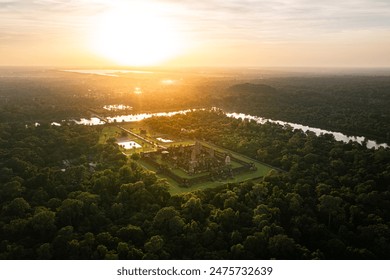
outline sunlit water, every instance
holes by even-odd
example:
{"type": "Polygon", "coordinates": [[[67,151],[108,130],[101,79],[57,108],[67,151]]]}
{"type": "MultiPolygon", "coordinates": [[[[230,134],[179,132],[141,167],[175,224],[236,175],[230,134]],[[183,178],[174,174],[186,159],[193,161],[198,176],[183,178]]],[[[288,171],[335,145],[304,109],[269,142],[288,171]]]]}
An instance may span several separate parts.
{"type": "Polygon", "coordinates": [[[133,107],[121,104],[116,104],[118,105],[107,105],[103,106],[104,109],[110,111],[129,110],[133,109],[131,108],[133,107]]]}
{"type": "MultiPolygon", "coordinates": [[[[350,141],[356,142],[362,144],[367,141],[367,148],[373,148],[377,149],[380,147],[389,148],[389,145],[385,144],[386,143],[378,144],[375,140],[366,140],[366,138],[362,136],[348,136],[342,133],[338,132],[334,132],[322,129],[316,128],[311,127],[299,124],[287,122],[276,120],[268,119],[256,116],[248,115],[241,113],[224,113],[229,117],[237,119],[248,120],[252,120],[258,123],[263,124],[267,122],[278,124],[282,126],[288,126],[294,129],[298,129],[304,132],[314,132],[318,136],[324,134],[332,134],[337,141],[342,141],[346,143],[350,141]]],[[[163,116],[173,116],[179,114],[185,114],[192,111],[199,110],[206,110],[204,109],[189,109],[185,110],[170,112],[164,112],[147,114],[123,115],[112,117],[107,117],[108,123],[133,122],[142,121],[142,120],[156,116],[158,117],[163,116]]],[[[90,125],[101,125],[106,123],[95,117],[90,119],[82,119],[79,121],[74,121],[79,124],[90,125]]]]}
{"type": "Polygon", "coordinates": [[[94,117],[93,117],[89,119],[87,119],[83,118],[79,120],[80,121],[75,120],[75,123],[85,125],[102,125],[106,123],[98,118],[94,117]]]}
{"type": "Polygon", "coordinates": [[[125,149],[132,149],[137,148],[141,148],[143,147],[136,142],[134,141],[121,141],[123,142],[118,142],[118,145],[122,146],[125,149]]]}
{"type": "Polygon", "coordinates": [[[173,140],[161,138],[156,138],[156,140],[157,140],[164,143],[172,143],[173,141],[173,140]]]}
{"type": "MultiPolygon", "coordinates": [[[[304,132],[309,132],[307,131],[313,132],[318,136],[324,134],[332,134],[337,141],[342,141],[346,143],[350,141],[357,142],[361,144],[367,139],[362,136],[348,136],[342,133],[338,132],[334,132],[322,129],[316,128],[311,127],[299,124],[281,121],[277,120],[267,119],[260,117],[238,113],[226,113],[227,117],[232,117],[237,119],[248,120],[253,120],[259,123],[263,124],[267,122],[274,123],[284,126],[289,126],[294,129],[298,129],[304,132]]],[[[386,143],[379,144],[375,141],[371,140],[367,140],[367,148],[376,148],[383,147],[387,148],[389,147],[386,143]]]]}
{"type": "Polygon", "coordinates": [[[145,119],[150,118],[154,116],[158,117],[165,116],[173,116],[179,114],[185,114],[192,111],[193,110],[190,109],[186,110],[171,112],[164,112],[147,114],[147,113],[142,114],[128,115],[123,115],[112,117],[106,117],[109,122],[109,123],[118,122],[134,122],[141,121],[145,119]]]}

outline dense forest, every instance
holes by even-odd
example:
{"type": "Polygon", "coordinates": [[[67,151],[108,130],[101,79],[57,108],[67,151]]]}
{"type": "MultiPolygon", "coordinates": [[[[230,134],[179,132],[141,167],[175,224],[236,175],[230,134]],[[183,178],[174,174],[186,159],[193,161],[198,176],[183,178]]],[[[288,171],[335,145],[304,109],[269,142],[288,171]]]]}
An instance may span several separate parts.
{"type": "Polygon", "coordinates": [[[206,140],[277,167],[285,171],[273,171],[261,180],[251,181],[179,195],[171,195],[166,182],[137,164],[136,157],[130,159],[123,155],[114,139],[108,139],[106,144],[97,144],[101,128],[66,124],[58,127],[43,123],[39,126],[4,122],[0,124],[0,259],[270,259],[389,259],[390,249],[390,149],[368,149],[357,143],[346,144],[335,141],[331,135],[320,136],[269,123],[264,125],[228,118],[220,112],[196,111],[168,118],[152,118],[144,122],[155,130],[174,136],[206,140]]]}
{"type": "Polygon", "coordinates": [[[221,100],[217,101],[218,106],[229,111],[235,111],[275,119],[312,126],[339,132],[354,136],[363,136],[382,142],[390,142],[390,116],[389,112],[390,104],[390,79],[386,76],[371,77],[359,76],[336,76],[322,77],[304,77],[276,78],[260,80],[256,80],[251,83],[241,83],[228,87],[222,96],[221,100]]]}
{"type": "Polygon", "coordinates": [[[276,120],[296,123],[343,133],[354,136],[364,136],[370,139],[390,143],[390,81],[389,76],[336,76],[324,75],[276,77],[267,75],[262,79],[256,79],[254,73],[250,76],[240,75],[235,72],[209,75],[183,71],[161,71],[150,74],[126,74],[114,77],[73,73],[50,70],[43,71],[16,69],[6,70],[0,68],[0,122],[50,122],[90,117],[90,109],[104,116],[201,108],[219,107],[228,112],[239,112],[276,120]],[[124,104],[132,109],[119,112],[103,110],[104,105],[124,104]],[[143,94],[135,94],[136,87],[143,94]],[[172,82],[167,84],[163,81],[172,82]]]}
{"type": "Polygon", "coordinates": [[[194,108],[205,106],[206,102],[198,93],[198,79],[191,78],[171,86],[165,85],[161,82],[168,77],[174,77],[178,74],[165,73],[153,75],[132,75],[116,77],[71,73],[54,70],[45,70],[40,71],[28,69],[5,70],[0,67],[0,121],[9,123],[18,122],[60,122],[64,120],[77,119],[90,116],[90,109],[102,115],[108,116],[118,114],[132,114],[150,112],[156,112],[194,108]],[[113,112],[102,109],[106,105],[115,105],[120,104],[131,107],[131,110],[125,110],[118,112],[113,112]],[[143,93],[139,94],[135,93],[135,89],[139,89],[143,93]]]}

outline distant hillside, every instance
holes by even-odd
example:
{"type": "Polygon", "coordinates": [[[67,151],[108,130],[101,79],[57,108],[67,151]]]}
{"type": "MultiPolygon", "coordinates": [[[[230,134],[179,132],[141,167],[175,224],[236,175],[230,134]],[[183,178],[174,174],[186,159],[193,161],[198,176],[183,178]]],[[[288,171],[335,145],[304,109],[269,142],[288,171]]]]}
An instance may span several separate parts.
{"type": "Polygon", "coordinates": [[[302,124],[334,131],[342,132],[349,135],[361,135],[380,142],[390,143],[390,80],[388,76],[356,76],[330,77],[300,77],[269,79],[261,81],[269,84],[243,83],[225,87],[225,94],[219,101],[217,105],[227,111],[233,111],[302,124]]]}
{"type": "Polygon", "coordinates": [[[265,94],[272,94],[276,93],[276,89],[270,86],[263,84],[262,84],[242,83],[244,84],[237,84],[230,87],[226,90],[230,93],[249,94],[258,94],[256,93],[265,94]]]}
{"type": "Polygon", "coordinates": [[[243,83],[234,85],[226,89],[226,94],[220,106],[227,110],[236,110],[248,113],[259,113],[252,111],[248,111],[245,109],[251,108],[256,103],[256,108],[261,104],[265,103],[270,104],[274,102],[278,99],[277,89],[270,86],[263,84],[243,83]]]}

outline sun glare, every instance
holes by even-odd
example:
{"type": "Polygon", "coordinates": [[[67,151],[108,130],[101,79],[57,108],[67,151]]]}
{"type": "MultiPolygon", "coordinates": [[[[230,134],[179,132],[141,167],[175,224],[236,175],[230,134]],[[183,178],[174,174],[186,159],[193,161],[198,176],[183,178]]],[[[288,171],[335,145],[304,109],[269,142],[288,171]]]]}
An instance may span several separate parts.
{"type": "Polygon", "coordinates": [[[104,13],[98,20],[93,33],[93,48],[97,54],[111,60],[116,63],[126,66],[146,66],[155,65],[163,62],[180,54],[182,47],[178,33],[175,29],[175,24],[165,16],[162,11],[153,6],[132,5],[116,7],[104,13]]]}

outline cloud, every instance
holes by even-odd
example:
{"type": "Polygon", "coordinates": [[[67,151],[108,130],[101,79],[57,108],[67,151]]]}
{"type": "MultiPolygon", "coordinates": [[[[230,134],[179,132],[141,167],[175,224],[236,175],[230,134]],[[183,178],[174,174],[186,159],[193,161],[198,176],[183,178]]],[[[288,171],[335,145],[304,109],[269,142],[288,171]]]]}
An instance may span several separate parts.
{"type": "Polygon", "coordinates": [[[241,38],[248,40],[255,40],[263,38],[265,40],[277,40],[296,39],[308,36],[318,36],[322,34],[331,34],[351,30],[363,29],[390,28],[390,1],[382,0],[359,0],[349,1],[329,0],[325,1],[301,0],[279,0],[275,1],[251,0],[234,1],[230,0],[188,1],[160,0],[162,2],[181,7],[179,16],[187,24],[189,28],[205,35],[210,38],[218,38],[230,35],[233,40],[241,38]]]}
{"type": "MultiPolygon", "coordinates": [[[[201,34],[210,39],[231,36],[233,40],[239,38],[250,40],[261,38],[267,39],[298,38],[305,35],[326,34],[348,30],[384,28],[390,28],[390,1],[384,0],[352,0],[348,1],[330,0],[277,0],[273,1],[265,0],[156,0],[147,2],[166,6],[165,13],[181,22],[181,28],[183,32],[193,32],[197,35],[201,34]]],[[[132,1],[116,0],[81,0],[77,1],[61,0],[39,0],[35,1],[21,0],[0,0],[0,23],[13,22],[15,27],[28,25],[33,26],[41,26],[54,24],[53,28],[60,25],[72,27],[78,25],[82,27],[87,19],[119,3],[132,3],[132,1]]]]}
{"type": "MultiPolygon", "coordinates": [[[[161,15],[173,20],[176,24],[175,28],[190,42],[203,46],[204,51],[213,48],[229,48],[238,50],[238,46],[245,46],[249,49],[255,49],[261,45],[302,45],[310,43],[330,42],[345,38],[344,42],[354,44],[364,42],[362,38],[368,34],[374,34],[384,37],[390,37],[390,0],[226,0],[88,0],[0,0],[0,48],[4,46],[17,45],[21,48],[38,41],[48,45],[52,48],[61,48],[66,44],[83,40],[86,34],[93,29],[94,19],[106,11],[116,6],[125,5],[130,6],[135,3],[147,3],[161,15]]],[[[389,42],[379,37],[377,44],[387,46],[389,42]]]]}
{"type": "Polygon", "coordinates": [[[7,41],[0,42],[0,45],[16,43],[24,39],[27,43],[30,40],[53,40],[68,34],[80,32],[80,30],[86,29],[89,22],[88,18],[92,17],[96,14],[107,8],[107,1],[82,0],[78,1],[44,0],[31,1],[27,0],[17,0],[11,1],[0,0],[0,37],[7,38],[7,41]]]}

